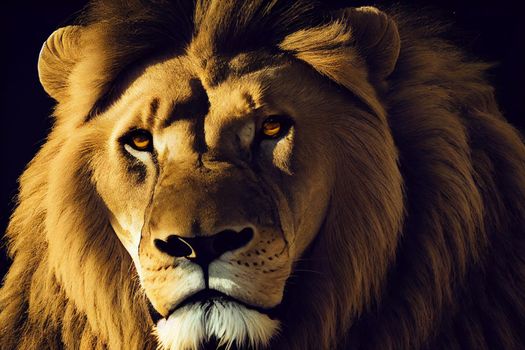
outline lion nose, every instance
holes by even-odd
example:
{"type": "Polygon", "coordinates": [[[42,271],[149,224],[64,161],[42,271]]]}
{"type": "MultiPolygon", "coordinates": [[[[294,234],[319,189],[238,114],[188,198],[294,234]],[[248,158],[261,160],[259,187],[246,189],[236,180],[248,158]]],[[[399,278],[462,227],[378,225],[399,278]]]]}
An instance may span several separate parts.
{"type": "Polygon", "coordinates": [[[245,228],[240,231],[228,229],[211,236],[186,237],[175,235],[168,236],[166,240],[156,239],[154,241],[155,246],[162,252],[174,257],[184,257],[202,266],[206,266],[226,252],[235,250],[244,246],[252,240],[254,234],[252,228],[245,228]]]}

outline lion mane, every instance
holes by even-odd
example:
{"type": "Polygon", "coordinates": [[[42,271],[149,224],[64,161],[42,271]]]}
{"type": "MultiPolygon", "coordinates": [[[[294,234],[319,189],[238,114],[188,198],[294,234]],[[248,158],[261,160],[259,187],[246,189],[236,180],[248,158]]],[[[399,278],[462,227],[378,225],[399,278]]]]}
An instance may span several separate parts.
{"type": "MultiPolygon", "coordinates": [[[[441,28],[422,18],[394,10],[336,8],[310,1],[130,1],[93,1],[78,21],[77,27],[95,28],[89,32],[90,52],[84,55],[84,65],[73,70],[74,62],[48,60],[39,67],[41,78],[54,71],[66,73],[69,86],[56,83],[51,95],[60,102],[55,111],[55,125],[46,142],[21,177],[18,204],[6,232],[12,264],[0,291],[0,349],[25,349],[145,349],[158,347],[145,300],[130,257],[112,231],[105,204],[96,192],[87,144],[68,149],[66,140],[82,132],[67,116],[83,114],[86,120],[108,107],[125,88],[128,68],[158,54],[183,52],[198,32],[200,52],[229,55],[263,48],[284,54],[305,65],[352,98],[357,98],[367,111],[388,123],[371,126],[378,132],[357,138],[354,130],[337,130],[340,153],[325,155],[338,161],[330,204],[323,225],[289,277],[280,309],[281,330],[271,341],[271,349],[518,349],[525,343],[525,146],[518,132],[504,120],[495,101],[494,92],[484,77],[489,65],[469,59],[461,50],[441,37],[441,28]],[[74,94],[82,97],[82,103],[68,104],[66,100],[74,94]],[[351,226],[353,234],[345,234],[351,226]]],[[[58,56],[63,47],[49,40],[44,48],[58,56]]],[[[222,70],[218,67],[213,78],[220,84],[222,70]]]]}

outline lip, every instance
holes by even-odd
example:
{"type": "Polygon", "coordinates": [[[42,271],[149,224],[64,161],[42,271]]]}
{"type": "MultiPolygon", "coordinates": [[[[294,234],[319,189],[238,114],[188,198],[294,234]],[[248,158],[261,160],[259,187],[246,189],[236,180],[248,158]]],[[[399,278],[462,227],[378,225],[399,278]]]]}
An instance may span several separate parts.
{"type": "Polygon", "coordinates": [[[168,312],[166,316],[161,315],[158,311],[156,311],[149,300],[148,301],[150,316],[155,324],[162,319],[167,319],[177,310],[185,306],[199,303],[205,306],[211,306],[214,302],[225,303],[229,302],[238,304],[266,315],[272,319],[276,318],[278,306],[271,308],[264,308],[249,304],[235,298],[219,291],[211,289],[204,289],[189,296],[178,304],[168,312]]]}

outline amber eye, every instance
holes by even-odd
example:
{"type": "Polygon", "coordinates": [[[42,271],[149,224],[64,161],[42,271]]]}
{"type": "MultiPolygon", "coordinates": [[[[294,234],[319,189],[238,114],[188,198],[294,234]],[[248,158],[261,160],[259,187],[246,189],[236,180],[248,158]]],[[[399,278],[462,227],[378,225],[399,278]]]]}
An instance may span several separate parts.
{"type": "Polygon", "coordinates": [[[152,147],[152,137],[150,133],[144,130],[134,130],[129,136],[128,140],[128,144],[135,149],[139,151],[151,151],[152,147]]]}
{"type": "Polygon", "coordinates": [[[291,123],[289,119],[285,117],[279,116],[273,116],[268,118],[263,122],[262,127],[262,135],[266,138],[274,139],[283,135],[289,128],[291,123]]]}

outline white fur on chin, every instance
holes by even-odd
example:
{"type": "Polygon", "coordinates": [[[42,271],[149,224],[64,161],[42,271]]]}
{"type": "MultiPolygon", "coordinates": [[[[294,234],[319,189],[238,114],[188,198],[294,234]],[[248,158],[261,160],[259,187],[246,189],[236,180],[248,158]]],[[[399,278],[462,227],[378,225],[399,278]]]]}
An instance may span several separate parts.
{"type": "Polygon", "coordinates": [[[159,348],[166,350],[197,350],[204,343],[213,338],[218,339],[219,345],[229,349],[235,344],[238,348],[250,347],[255,349],[267,346],[271,337],[277,333],[279,328],[279,321],[271,319],[266,315],[254,310],[249,309],[237,303],[228,301],[212,301],[209,303],[187,305],[176,311],[166,319],[162,319],[158,322],[155,332],[160,344],[159,348]]]}

